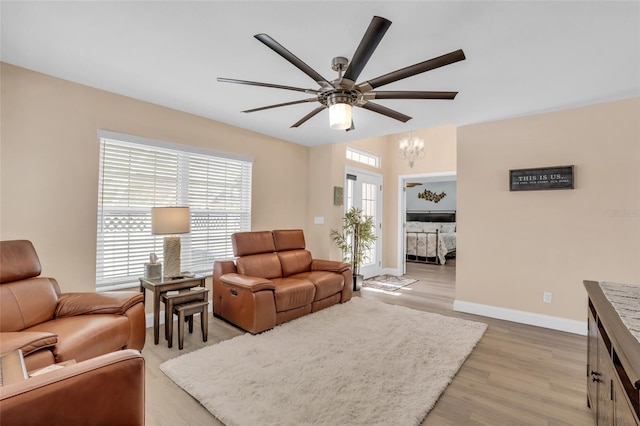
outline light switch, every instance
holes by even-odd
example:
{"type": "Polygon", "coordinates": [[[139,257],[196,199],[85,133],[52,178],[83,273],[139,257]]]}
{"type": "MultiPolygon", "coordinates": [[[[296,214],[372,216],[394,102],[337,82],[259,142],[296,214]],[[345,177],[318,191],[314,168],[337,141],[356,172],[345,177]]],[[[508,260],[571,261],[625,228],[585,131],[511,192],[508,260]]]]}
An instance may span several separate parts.
{"type": "Polygon", "coordinates": [[[324,224],[324,217],[314,217],[314,224],[324,224]]]}

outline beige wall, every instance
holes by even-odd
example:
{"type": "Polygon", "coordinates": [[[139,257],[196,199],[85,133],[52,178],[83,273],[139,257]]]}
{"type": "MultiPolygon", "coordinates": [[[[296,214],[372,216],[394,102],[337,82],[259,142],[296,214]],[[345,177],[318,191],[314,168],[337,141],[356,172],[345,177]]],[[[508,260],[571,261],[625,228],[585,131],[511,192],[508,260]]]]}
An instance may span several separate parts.
{"type": "MultiPolygon", "coordinates": [[[[308,173],[309,173],[308,183],[309,187],[308,194],[308,213],[307,232],[305,236],[307,247],[313,254],[314,258],[325,259],[340,259],[340,253],[335,251],[330,235],[331,229],[337,229],[340,225],[340,219],[342,215],[342,206],[333,204],[333,186],[342,186],[341,179],[342,174],[338,171],[341,157],[340,149],[339,145],[328,144],[310,148],[308,173]],[[313,223],[316,217],[322,219],[323,223],[319,224],[313,223]]],[[[344,151],[342,151],[342,158],[344,158],[344,151]]]]}
{"type": "Polygon", "coordinates": [[[458,233],[456,300],[581,321],[585,321],[587,297],[582,283],[584,279],[640,283],[640,98],[580,108],[458,128],[458,233]],[[509,192],[509,169],[529,168],[575,164],[575,190],[509,192]],[[545,304],[542,300],[544,291],[553,293],[553,303],[545,304]]]}
{"type": "Polygon", "coordinates": [[[307,226],[307,200],[309,152],[308,148],[188,114],[40,74],[3,63],[1,67],[0,239],[31,239],[38,251],[45,275],[56,277],[64,291],[93,291],[95,287],[95,273],[99,143],[97,131],[101,129],[254,157],[252,195],[252,229],[266,229],[307,226]]]}

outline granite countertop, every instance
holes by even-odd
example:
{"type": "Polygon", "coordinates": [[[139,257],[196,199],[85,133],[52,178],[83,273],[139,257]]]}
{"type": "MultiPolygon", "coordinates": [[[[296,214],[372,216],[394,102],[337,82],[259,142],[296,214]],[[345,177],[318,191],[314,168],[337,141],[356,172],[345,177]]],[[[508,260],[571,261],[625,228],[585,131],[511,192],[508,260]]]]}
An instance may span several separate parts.
{"type": "Polygon", "coordinates": [[[604,295],[609,301],[618,314],[624,324],[630,331],[640,344],[640,285],[633,285],[620,283],[600,282],[600,286],[604,295]]]}

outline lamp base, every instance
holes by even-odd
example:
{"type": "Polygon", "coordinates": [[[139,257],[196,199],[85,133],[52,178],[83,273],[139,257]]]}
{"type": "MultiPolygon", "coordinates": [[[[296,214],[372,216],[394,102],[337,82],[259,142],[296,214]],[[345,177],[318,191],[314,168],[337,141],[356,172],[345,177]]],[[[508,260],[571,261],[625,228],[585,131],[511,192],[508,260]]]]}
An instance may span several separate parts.
{"type": "Polygon", "coordinates": [[[164,277],[171,277],[179,274],[181,267],[180,263],[181,247],[180,236],[165,236],[164,239],[163,249],[164,267],[164,277]]]}

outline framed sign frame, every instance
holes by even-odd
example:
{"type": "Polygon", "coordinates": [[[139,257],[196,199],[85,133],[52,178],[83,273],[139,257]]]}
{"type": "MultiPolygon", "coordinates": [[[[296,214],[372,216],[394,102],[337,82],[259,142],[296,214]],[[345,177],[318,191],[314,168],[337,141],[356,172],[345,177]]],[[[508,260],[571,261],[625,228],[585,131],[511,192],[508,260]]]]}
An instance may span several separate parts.
{"type": "Polygon", "coordinates": [[[575,189],[574,168],[572,164],[567,166],[559,166],[523,169],[516,169],[510,170],[510,191],[548,190],[571,189],[575,189]]]}

